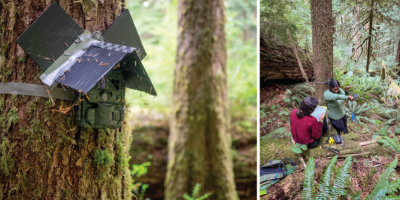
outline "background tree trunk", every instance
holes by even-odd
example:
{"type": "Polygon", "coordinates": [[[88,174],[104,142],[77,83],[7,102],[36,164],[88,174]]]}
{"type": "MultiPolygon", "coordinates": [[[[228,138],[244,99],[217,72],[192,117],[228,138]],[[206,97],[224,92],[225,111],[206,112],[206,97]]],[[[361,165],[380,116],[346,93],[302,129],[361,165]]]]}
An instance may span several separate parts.
{"type": "Polygon", "coordinates": [[[395,61],[397,62],[397,66],[400,66],[400,40],[399,40],[397,48],[395,61]]]}
{"type": "Polygon", "coordinates": [[[371,46],[372,38],[372,33],[373,25],[372,27],[373,19],[373,12],[374,0],[371,0],[371,5],[370,16],[368,30],[369,28],[368,44],[367,55],[367,59],[366,72],[370,71],[369,70],[370,61],[372,54],[372,44],[371,46]]]}
{"type": "Polygon", "coordinates": [[[168,150],[168,165],[165,186],[165,200],[171,200],[182,199],[184,193],[190,194],[196,182],[202,184],[201,194],[212,191],[211,199],[222,200],[234,200],[238,198],[235,186],[232,160],[230,151],[231,137],[228,126],[229,120],[227,89],[226,48],[224,6],[224,0],[203,0],[199,1],[189,0],[178,0],[178,39],[177,58],[175,72],[173,102],[168,150]]]}
{"type": "MultiPolygon", "coordinates": [[[[294,80],[301,81],[305,81],[301,73],[299,65],[295,55],[292,49],[288,46],[276,41],[271,41],[265,42],[264,38],[260,38],[260,78],[264,79],[264,81],[269,80],[289,79],[294,80]]],[[[297,48],[303,67],[309,81],[314,75],[312,64],[310,60],[311,58],[305,50],[297,48]]]]}
{"type": "MultiPolygon", "coordinates": [[[[54,106],[47,98],[18,95],[0,95],[0,199],[15,199],[131,199],[130,184],[130,173],[127,166],[130,134],[118,133],[118,130],[79,130],[73,123],[73,110],[66,114],[50,111],[62,105],[69,105],[73,103],[56,100],[54,106]],[[99,165],[99,160],[104,159],[104,157],[93,160],[94,151],[108,151],[109,155],[104,156],[113,160],[111,166],[99,165]]],[[[43,84],[39,78],[43,72],[15,41],[53,1],[48,0],[26,0],[24,1],[0,1],[0,41],[1,45],[0,60],[0,82],[21,82],[35,84],[43,84]]],[[[105,31],[122,11],[125,2],[120,0],[98,1],[87,1],[59,0],[59,4],[79,25],[90,31],[105,31]]]]}
{"type": "MultiPolygon", "coordinates": [[[[333,77],[333,31],[332,0],[311,0],[310,4],[311,6],[312,32],[313,56],[313,61],[315,77],[315,81],[320,82],[326,82],[329,78],[333,77]]],[[[323,94],[327,89],[327,84],[322,84],[316,83],[316,97],[321,103],[323,100],[323,94]]]]}
{"type": "Polygon", "coordinates": [[[360,3],[356,0],[356,5],[355,12],[356,12],[354,16],[355,20],[354,29],[355,33],[354,40],[354,46],[353,46],[355,51],[354,54],[353,58],[356,60],[358,59],[359,53],[359,48],[358,50],[359,44],[359,29],[360,25],[358,20],[359,17],[360,3]]]}

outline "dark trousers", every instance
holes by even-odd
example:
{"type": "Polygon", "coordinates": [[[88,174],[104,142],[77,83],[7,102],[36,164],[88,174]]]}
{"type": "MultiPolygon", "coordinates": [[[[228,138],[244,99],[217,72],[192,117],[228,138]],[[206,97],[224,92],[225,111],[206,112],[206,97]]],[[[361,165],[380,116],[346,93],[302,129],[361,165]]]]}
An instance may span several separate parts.
{"type": "Polygon", "coordinates": [[[328,130],[329,129],[328,126],[326,118],[326,116],[323,121],[323,125],[321,129],[321,136],[313,142],[307,145],[307,148],[314,148],[318,145],[321,138],[323,134],[325,134],[328,130]]]}
{"type": "Polygon", "coordinates": [[[336,120],[329,118],[330,121],[332,125],[336,130],[339,135],[340,135],[342,131],[344,135],[345,134],[349,133],[348,132],[347,127],[347,117],[345,114],[344,117],[338,120],[336,120]]]}

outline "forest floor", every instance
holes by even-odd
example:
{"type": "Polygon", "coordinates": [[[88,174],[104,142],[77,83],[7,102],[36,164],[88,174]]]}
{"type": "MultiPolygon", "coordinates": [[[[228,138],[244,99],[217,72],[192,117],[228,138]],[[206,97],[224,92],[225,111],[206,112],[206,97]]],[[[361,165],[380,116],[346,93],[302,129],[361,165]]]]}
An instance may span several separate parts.
{"type": "MultiPolygon", "coordinates": [[[[301,195],[304,178],[304,168],[300,160],[300,155],[293,152],[291,149],[294,146],[291,139],[289,116],[292,110],[296,108],[296,103],[285,100],[292,94],[287,92],[287,89],[294,91],[294,85],[286,85],[270,83],[262,86],[260,94],[261,108],[265,114],[260,120],[260,124],[264,125],[260,131],[260,163],[261,165],[275,158],[279,160],[284,158],[288,158],[294,161],[297,166],[295,172],[289,175],[280,181],[274,184],[267,189],[267,195],[262,196],[261,199],[301,199],[301,195]]],[[[343,156],[339,156],[336,165],[338,168],[344,163],[343,159],[349,154],[365,154],[360,156],[353,156],[353,159],[350,171],[350,184],[353,191],[361,191],[361,197],[363,200],[365,196],[370,193],[388,164],[394,160],[397,155],[394,151],[388,148],[382,148],[381,144],[377,143],[364,146],[360,146],[360,142],[372,140],[374,135],[386,135],[398,141],[400,132],[397,128],[399,124],[393,124],[386,126],[383,118],[372,113],[367,113],[369,118],[376,120],[376,123],[370,123],[363,119],[357,119],[357,123],[349,120],[351,116],[347,116],[349,134],[344,135],[344,146],[335,144],[325,145],[339,150],[343,156]]],[[[336,134],[336,130],[331,126],[331,130],[320,140],[320,144],[315,148],[309,149],[302,153],[306,164],[312,155],[315,159],[315,185],[320,182],[323,172],[329,161],[335,154],[321,147],[321,144],[325,142],[327,137],[336,134]]],[[[400,162],[395,170],[396,174],[394,178],[398,178],[400,174],[400,162]]]]}
{"type": "MultiPolygon", "coordinates": [[[[168,155],[169,114],[155,112],[150,110],[144,110],[144,113],[140,110],[132,110],[129,119],[131,126],[126,128],[132,132],[133,140],[130,152],[131,158],[129,164],[131,166],[135,164],[138,165],[147,162],[151,163],[147,170],[146,174],[134,179],[135,183],[149,184],[143,199],[159,200],[164,199],[164,183],[167,169],[168,155]]],[[[256,107],[249,107],[250,110],[244,111],[240,114],[231,114],[232,151],[231,152],[233,156],[236,187],[241,200],[253,200],[257,193],[257,187],[255,187],[257,180],[257,118],[244,117],[246,112],[253,113],[257,111],[256,107]]]]}

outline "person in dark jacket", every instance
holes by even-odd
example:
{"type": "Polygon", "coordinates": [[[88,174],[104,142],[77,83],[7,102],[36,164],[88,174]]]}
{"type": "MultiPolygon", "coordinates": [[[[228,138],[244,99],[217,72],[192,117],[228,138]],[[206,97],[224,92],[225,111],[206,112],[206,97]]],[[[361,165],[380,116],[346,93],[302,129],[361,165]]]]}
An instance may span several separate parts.
{"type": "Polygon", "coordinates": [[[325,91],[323,96],[327,107],[327,114],[330,121],[330,122],[337,131],[338,134],[342,134],[340,133],[346,134],[348,133],[347,126],[347,118],[345,113],[345,109],[343,104],[344,100],[353,100],[352,96],[348,94],[348,90],[354,86],[345,86],[343,91],[340,87],[340,82],[332,78],[328,81],[328,90],[325,91]]]}
{"type": "Polygon", "coordinates": [[[314,117],[309,115],[314,111],[318,104],[318,100],[314,97],[306,97],[300,104],[299,109],[293,110],[290,116],[291,132],[293,140],[297,143],[307,145],[308,148],[313,148],[317,146],[320,140],[321,135],[327,131],[326,124],[325,114],[324,113],[319,116],[319,121],[314,117]]]}

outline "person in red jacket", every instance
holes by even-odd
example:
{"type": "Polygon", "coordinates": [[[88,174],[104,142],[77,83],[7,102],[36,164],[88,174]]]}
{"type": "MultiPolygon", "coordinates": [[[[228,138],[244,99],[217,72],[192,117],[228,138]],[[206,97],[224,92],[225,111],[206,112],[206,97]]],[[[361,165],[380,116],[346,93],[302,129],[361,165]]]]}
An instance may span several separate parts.
{"type": "Polygon", "coordinates": [[[319,121],[314,117],[309,115],[314,111],[318,104],[318,100],[314,97],[306,97],[300,104],[299,109],[293,110],[290,116],[291,132],[293,140],[297,143],[304,144],[309,148],[313,148],[317,146],[321,137],[322,133],[327,131],[327,125],[326,120],[323,113],[319,116],[319,121]]]}

